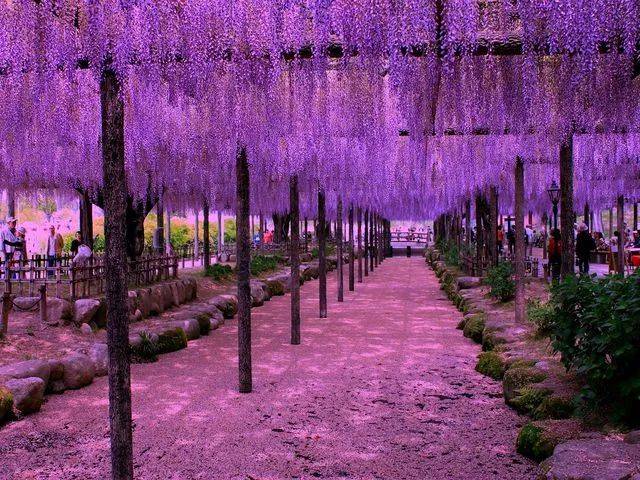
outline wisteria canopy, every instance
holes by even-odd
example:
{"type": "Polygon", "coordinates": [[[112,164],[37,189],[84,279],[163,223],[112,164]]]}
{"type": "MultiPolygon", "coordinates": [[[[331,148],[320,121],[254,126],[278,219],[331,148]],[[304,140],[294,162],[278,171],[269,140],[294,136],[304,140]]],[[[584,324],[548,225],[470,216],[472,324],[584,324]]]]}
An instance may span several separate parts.
{"type": "Polygon", "coordinates": [[[340,192],[345,202],[374,208],[390,218],[429,217],[457,206],[483,188],[497,185],[507,207],[513,196],[513,166],[517,156],[525,160],[526,192],[529,208],[549,208],[543,192],[558,173],[559,145],[573,137],[576,201],[608,207],[620,193],[637,200],[640,186],[640,81],[636,78],[640,35],[640,0],[0,0],[0,164],[3,187],[98,190],[102,186],[99,78],[106,67],[119,75],[124,100],[127,180],[132,196],[162,191],[175,206],[200,206],[205,198],[213,208],[228,209],[233,205],[235,156],[239,145],[247,147],[252,177],[252,211],[266,213],[287,209],[289,175],[299,175],[303,213],[313,216],[315,192],[321,185],[333,199],[340,192]]]}

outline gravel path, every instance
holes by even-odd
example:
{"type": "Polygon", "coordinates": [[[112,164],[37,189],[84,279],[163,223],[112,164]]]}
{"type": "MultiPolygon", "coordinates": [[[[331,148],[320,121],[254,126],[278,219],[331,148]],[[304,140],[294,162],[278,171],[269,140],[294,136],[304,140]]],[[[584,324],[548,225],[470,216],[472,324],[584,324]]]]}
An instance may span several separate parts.
{"type": "MultiPolygon", "coordinates": [[[[449,480],[454,479],[533,479],[534,465],[514,452],[515,436],[523,420],[503,404],[500,384],[473,371],[478,348],[454,328],[460,317],[443,295],[432,273],[425,267],[423,259],[389,258],[355,293],[345,292],[345,303],[335,303],[335,274],[329,281],[329,318],[320,321],[317,317],[317,281],[302,286],[303,345],[289,346],[289,297],[278,297],[253,312],[254,394],[237,394],[236,324],[233,320],[208,337],[189,343],[188,349],[161,357],[157,364],[133,365],[133,398],[136,479],[251,479],[320,478],[449,480]]],[[[84,389],[50,397],[40,413],[0,429],[0,479],[106,479],[109,475],[109,451],[106,377],[84,389]]]]}

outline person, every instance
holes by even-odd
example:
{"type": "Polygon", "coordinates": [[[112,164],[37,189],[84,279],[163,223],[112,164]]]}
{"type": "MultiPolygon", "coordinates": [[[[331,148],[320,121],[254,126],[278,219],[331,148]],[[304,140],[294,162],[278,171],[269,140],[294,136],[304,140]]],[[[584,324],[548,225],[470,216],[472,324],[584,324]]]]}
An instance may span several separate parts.
{"type": "Polygon", "coordinates": [[[271,244],[273,240],[273,232],[269,230],[267,230],[264,235],[264,243],[267,244],[271,244]]]}
{"type": "Polygon", "coordinates": [[[9,216],[6,220],[6,226],[0,231],[0,235],[2,258],[4,260],[5,264],[10,266],[13,259],[15,250],[22,247],[23,243],[16,234],[17,218],[9,216]]]}
{"type": "Polygon", "coordinates": [[[530,256],[534,255],[533,254],[533,240],[534,232],[530,224],[525,227],[525,252],[530,256]]]}
{"type": "Polygon", "coordinates": [[[509,228],[509,229],[507,233],[507,237],[509,253],[512,254],[514,253],[516,239],[514,227],[509,228]]]}
{"type": "Polygon", "coordinates": [[[595,250],[596,244],[589,232],[588,226],[584,223],[581,223],[578,227],[578,233],[576,239],[576,255],[578,260],[579,274],[588,274],[590,267],[590,257],[591,251],[595,250]]]}
{"type": "Polygon", "coordinates": [[[634,234],[634,240],[633,247],[636,248],[640,248],[640,230],[637,230],[634,234]]]}
{"type": "Polygon", "coordinates": [[[27,250],[25,236],[26,238],[26,231],[25,227],[21,226],[16,229],[16,235],[21,242],[21,246],[15,248],[13,256],[13,263],[18,271],[14,274],[14,278],[20,278],[20,270],[26,261],[28,257],[27,256],[27,250]]]}
{"type": "Polygon", "coordinates": [[[254,247],[257,248],[260,246],[261,242],[262,234],[259,228],[258,231],[254,234],[253,241],[254,247]]]}
{"type": "Polygon", "coordinates": [[[499,225],[497,229],[497,247],[499,254],[503,254],[504,242],[504,235],[503,226],[499,225]]]}
{"type": "Polygon", "coordinates": [[[71,243],[70,250],[71,255],[75,257],[78,253],[78,250],[80,246],[83,242],[82,237],[82,233],[78,230],[75,234],[75,238],[73,239],[71,243]]]}
{"type": "Polygon", "coordinates": [[[61,257],[64,245],[64,241],[61,235],[57,233],[54,225],[49,226],[49,235],[47,239],[47,251],[46,249],[47,264],[49,269],[48,276],[50,277],[54,276],[54,272],[53,268],[55,267],[57,259],[61,257]]]}
{"type": "Polygon", "coordinates": [[[596,248],[598,252],[608,252],[609,248],[609,246],[606,241],[602,232],[595,232],[594,236],[595,238],[596,244],[596,248]]]}
{"type": "Polygon", "coordinates": [[[562,258],[561,239],[561,235],[559,229],[553,229],[551,233],[551,237],[549,241],[548,250],[548,256],[552,279],[553,281],[557,281],[560,276],[560,270],[562,258]]]}

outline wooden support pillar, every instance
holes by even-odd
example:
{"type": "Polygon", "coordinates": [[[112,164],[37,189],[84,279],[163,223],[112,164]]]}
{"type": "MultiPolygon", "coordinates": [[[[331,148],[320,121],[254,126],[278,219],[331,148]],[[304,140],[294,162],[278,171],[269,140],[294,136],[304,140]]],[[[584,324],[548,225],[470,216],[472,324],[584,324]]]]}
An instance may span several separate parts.
{"type": "Polygon", "coordinates": [[[480,194],[477,194],[475,202],[476,230],[476,260],[478,271],[475,273],[479,276],[482,276],[483,272],[484,235],[483,234],[483,222],[484,200],[480,194]]]}
{"type": "Polygon", "coordinates": [[[466,235],[465,239],[466,251],[471,253],[471,200],[467,199],[465,203],[465,229],[466,235]]]}
{"type": "Polygon", "coordinates": [[[309,245],[308,238],[309,240],[308,233],[308,220],[306,216],[304,219],[304,243],[305,253],[308,252],[309,248],[308,249],[309,245]]]}
{"type": "Polygon", "coordinates": [[[203,203],[203,266],[205,270],[210,267],[211,261],[210,229],[209,214],[209,206],[208,201],[205,200],[203,203]]]}
{"type": "Polygon", "coordinates": [[[377,227],[378,233],[377,237],[378,241],[378,246],[377,250],[378,256],[378,264],[381,264],[384,260],[383,236],[383,221],[382,217],[379,213],[377,216],[377,227]]]}
{"type": "Polygon", "coordinates": [[[217,214],[218,239],[218,247],[217,251],[218,259],[221,260],[222,256],[222,249],[224,245],[224,224],[222,220],[222,211],[218,209],[217,214]]]}
{"type": "Polygon", "coordinates": [[[290,204],[291,226],[290,251],[291,277],[291,345],[300,345],[300,260],[300,246],[299,229],[300,225],[299,218],[299,204],[298,175],[290,176],[290,204]]]}
{"type": "Polygon", "coordinates": [[[194,235],[194,248],[193,255],[195,259],[199,259],[200,242],[199,239],[199,210],[197,209],[193,212],[195,213],[194,226],[195,230],[194,235]]]}
{"type": "Polygon", "coordinates": [[[326,267],[326,234],[327,236],[325,213],[325,194],[324,189],[320,188],[318,192],[318,229],[317,233],[318,239],[319,281],[319,318],[327,318],[327,290],[326,267]]]}
{"type": "Polygon", "coordinates": [[[635,202],[633,204],[633,230],[636,231],[638,230],[638,204],[639,203],[635,202]]]}
{"type": "Polygon", "coordinates": [[[251,248],[250,225],[250,177],[246,149],[242,146],[237,153],[236,163],[236,254],[238,317],[238,354],[239,376],[239,393],[248,393],[252,391],[251,327],[251,312],[250,273],[251,248]]]}
{"type": "Polygon", "coordinates": [[[166,252],[165,230],[164,221],[164,206],[163,197],[161,193],[157,198],[156,209],[156,234],[158,253],[162,255],[166,252]]]}
{"type": "Polygon", "coordinates": [[[560,151],[560,187],[561,191],[560,208],[562,260],[562,264],[561,273],[563,278],[567,276],[575,274],[575,250],[574,227],[574,181],[573,177],[574,173],[573,154],[573,138],[569,137],[561,146],[560,151]]]}
{"type": "Polygon", "coordinates": [[[516,160],[515,171],[515,233],[516,237],[515,252],[515,317],[516,323],[523,323],[526,319],[525,278],[525,242],[524,238],[525,234],[524,217],[524,167],[522,159],[519,156],[516,160]]]}
{"type": "Polygon", "coordinates": [[[611,208],[608,209],[609,221],[609,234],[608,236],[610,240],[613,236],[614,229],[613,228],[613,209],[611,208]]]}
{"type": "Polygon", "coordinates": [[[13,217],[17,216],[16,215],[16,208],[15,191],[13,187],[9,187],[7,191],[7,200],[8,212],[8,216],[13,217]]]}
{"type": "Polygon", "coordinates": [[[128,191],[126,182],[124,128],[124,103],[120,91],[121,86],[115,71],[103,70],[100,81],[102,156],[105,224],[105,293],[107,308],[107,340],[109,363],[109,411],[111,450],[111,476],[113,480],[133,480],[132,424],[129,346],[129,331],[126,234],[126,216],[128,191]]]}
{"type": "Polygon", "coordinates": [[[593,227],[592,226],[590,223],[590,208],[588,203],[585,203],[584,208],[583,216],[585,225],[589,228],[593,227]]]}
{"type": "Polygon", "coordinates": [[[364,249],[363,253],[364,261],[364,275],[365,277],[369,275],[369,263],[368,259],[369,243],[369,211],[367,208],[364,213],[364,249]]]}
{"type": "Polygon", "coordinates": [[[354,209],[353,204],[350,204],[348,215],[349,244],[349,291],[355,291],[355,264],[354,241],[354,209]]]}
{"type": "Polygon", "coordinates": [[[371,210],[369,213],[369,255],[369,268],[370,272],[373,272],[376,265],[374,265],[375,249],[374,245],[375,245],[374,235],[375,215],[371,210]]]}
{"type": "Polygon", "coordinates": [[[358,283],[363,283],[363,272],[362,249],[362,210],[359,206],[357,209],[357,248],[358,270],[358,283]]]}
{"type": "Polygon", "coordinates": [[[93,250],[94,244],[92,206],[91,200],[87,191],[83,191],[80,196],[79,206],[80,205],[79,213],[80,217],[80,230],[83,242],[93,250]]]}
{"type": "Polygon", "coordinates": [[[617,230],[619,234],[618,237],[618,252],[616,265],[618,274],[624,275],[625,271],[625,251],[626,235],[624,221],[624,196],[620,195],[617,199],[617,230]]]}
{"type": "Polygon", "coordinates": [[[344,302],[343,263],[344,258],[343,245],[343,240],[342,201],[341,196],[338,196],[337,207],[336,233],[337,257],[337,277],[338,285],[337,298],[338,302],[344,302]]]}
{"type": "Polygon", "coordinates": [[[488,236],[487,241],[489,256],[488,255],[489,267],[497,266],[498,262],[497,235],[498,209],[498,192],[496,186],[491,186],[489,194],[489,226],[487,234],[488,236]]]}
{"type": "Polygon", "coordinates": [[[549,219],[546,213],[544,213],[541,218],[543,229],[542,227],[543,245],[543,259],[546,260],[548,255],[547,242],[548,235],[549,233],[547,224],[549,219]]]}
{"type": "Polygon", "coordinates": [[[166,218],[165,241],[165,245],[164,252],[172,252],[171,235],[171,218],[172,212],[170,206],[166,208],[166,218]]]}

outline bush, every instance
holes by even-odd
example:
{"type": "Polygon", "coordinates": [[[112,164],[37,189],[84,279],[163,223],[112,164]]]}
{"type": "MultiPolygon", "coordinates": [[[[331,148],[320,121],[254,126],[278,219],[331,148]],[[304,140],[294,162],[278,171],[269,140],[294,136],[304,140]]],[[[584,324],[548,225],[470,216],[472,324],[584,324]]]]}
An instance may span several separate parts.
{"type": "Polygon", "coordinates": [[[205,276],[211,277],[214,281],[220,281],[225,280],[231,277],[233,273],[233,269],[229,265],[225,265],[218,263],[208,266],[205,272],[205,276]]]}
{"type": "Polygon", "coordinates": [[[548,336],[552,330],[555,316],[555,312],[552,302],[546,303],[536,299],[529,299],[527,302],[527,318],[536,326],[537,334],[541,336],[548,336]]]}
{"type": "Polygon", "coordinates": [[[276,255],[272,256],[260,255],[255,255],[251,260],[250,266],[251,274],[255,276],[267,272],[272,271],[278,268],[280,262],[282,262],[282,258],[276,255]]]}
{"type": "Polygon", "coordinates": [[[501,262],[495,267],[489,269],[485,282],[490,288],[490,295],[502,302],[506,302],[514,298],[515,292],[515,283],[513,279],[513,270],[510,262],[501,262]]]}
{"type": "MultiPolygon", "coordinates": [[[[334,255],[336,252],[336,246],[332,244],[328,244],[326,247],[326,256],[328,257],[334,255]]],[[[319,251],[318,247],[314,247],[313,249],[312,247],[311,254],[312,258],[317,259],[319,255],[319,251]]]]}
{"type": "Polygon", "coordinates": [[[138,363],[146,363],[155,362],[157,359],[158,347],[152,339],[150,334],[145,331],[139,332],[140,344],[130,349],[131,353],[132,361],[138,363]]]}
{"type": "Polygon", "coordinates": [[[158,353],[167,353],[176,351],[187,347],[187,342],[188,342],[186,334],[182,328],[178,327],[159,334],[158,345],[158,353]]]}
{"type": "Polygon", "coordinates": [[[479,355],[477,364],[475,369],[480,373],[496,380],[502,380],[506,367],[504,360],[500,355],[494,352],[484,352],[479,355]]]}
{"type": "Polygon", "coordinates": [[[569,277],[552,289],[552,301],[555,313],[551,335],[553,348],[561,354],[562,360],[567,369],[573,368],[586,382],[582,398],[596,406],[610,406],[616,420],[629,421],[635,424],[640,423],[637,413],[640,409],[640,274],[636,273],[626,278],[619,276],[610,276],[600,279],[585,276],[569,277]]]}

